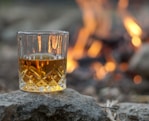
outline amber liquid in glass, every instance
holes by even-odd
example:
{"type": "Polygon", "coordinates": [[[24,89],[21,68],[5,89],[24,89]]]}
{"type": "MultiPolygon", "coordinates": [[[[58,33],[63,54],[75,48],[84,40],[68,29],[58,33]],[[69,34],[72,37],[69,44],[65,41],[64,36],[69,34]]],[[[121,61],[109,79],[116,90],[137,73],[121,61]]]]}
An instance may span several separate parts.
{"type": "Polygon", "coordinates": [[[35,92],[50,92],[62,90],[66,88],[66,58],[57,57],[53,55],[47,54],[33,54],[29,56],[24,56],[24,57],[19,59],[19,72],[20,88],[21,90],[35,92]]]}

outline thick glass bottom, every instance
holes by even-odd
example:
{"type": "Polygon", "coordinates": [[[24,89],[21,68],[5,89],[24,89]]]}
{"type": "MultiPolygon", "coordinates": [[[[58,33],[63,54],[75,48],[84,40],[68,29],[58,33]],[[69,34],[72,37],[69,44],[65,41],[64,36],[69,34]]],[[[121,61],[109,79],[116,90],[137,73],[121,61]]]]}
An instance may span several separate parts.
{"type": "Polygon", "coordinates": [[[22,80],[20,80],[20,85],[19,83],[20,90],[30,92],[46,92],[44,93],[53,92],[61,91],[65,89],[66,89],[66,80],[61,81],[64,83],[59,83],[53,82],[53,85],[45,85],[43,86],[42,80],[40,83],[41,86],[33,84],[34,83],[27,83],[22,80]]]}

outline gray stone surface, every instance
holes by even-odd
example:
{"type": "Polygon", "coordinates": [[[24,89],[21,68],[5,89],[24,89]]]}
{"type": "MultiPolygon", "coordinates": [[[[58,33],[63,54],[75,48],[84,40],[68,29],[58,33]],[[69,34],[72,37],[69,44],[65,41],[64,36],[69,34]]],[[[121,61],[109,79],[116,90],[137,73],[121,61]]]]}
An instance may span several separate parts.
{"type": "Polygon", "coordinates": [[[149,79],[149,44],[143,44],[141,47],[134,55],[131,59],[129,65],[129,69],[142,75],[143,76],[148,77],[149,79]]]}
{"type": "Polygon", "coordinates": [[[73,25],[77,26],[76,25],[81,22],[81,13],[79,9],[78,9],[76,5],[63,4],[63,5],[59,3],[57,4],[50,4],[44,5],[38,4],[34,5],[29,5],[23,4],[23,5],[15,3],[17,4],[4,6],[0,5],[0,42],[7,43],[7,44],[16,45],[16,35],[17,31],[21,31],[36,30],[54,30],[52,29],[61,30],[65,30],[69,31],[73,25]]]}
{"type": "Polygon", "coordinates": [[[106,121],[106,115],[95,101],[93,98],[79,94],[79,93],[71,89],[66,89],[65,91],[46,94],[44,93],[31,93],[20,91],[16,91],[9,93],[1,94],[0,97],[0,121],[106,121]]]}
{"type": "Polygon", "coordinates": [[[121,103],[120,106],[119,110],[117,111],[118,117],[120,121],[149,121],[149,105],[147,104],[143,104],[139,103],[141,104],[133,103],[121,103]]]}

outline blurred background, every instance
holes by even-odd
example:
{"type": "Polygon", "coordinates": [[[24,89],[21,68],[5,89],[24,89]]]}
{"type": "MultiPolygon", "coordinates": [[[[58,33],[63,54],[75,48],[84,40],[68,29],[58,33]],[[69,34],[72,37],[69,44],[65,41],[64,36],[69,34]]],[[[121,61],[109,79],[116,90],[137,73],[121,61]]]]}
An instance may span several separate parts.
{"type": "Polygon", "coordinates": [[[113,99],[121,101],[144,102],[148,102],[149,98],[149,47],[148,43],[149,39],[149,0],[74,0],[43,0],[45,1],[37,0],[1,0],[0,3],[0,92],[2,93],[20,89],[18,88],[17,55],[17,46],[16,33],[20,30],[65,30],[70,32],[70,42],[68,51],[67,70],[67,86],[76,90],[83,94],[89,95],[94,97],[101,102],[109,99],[113,99]]]}

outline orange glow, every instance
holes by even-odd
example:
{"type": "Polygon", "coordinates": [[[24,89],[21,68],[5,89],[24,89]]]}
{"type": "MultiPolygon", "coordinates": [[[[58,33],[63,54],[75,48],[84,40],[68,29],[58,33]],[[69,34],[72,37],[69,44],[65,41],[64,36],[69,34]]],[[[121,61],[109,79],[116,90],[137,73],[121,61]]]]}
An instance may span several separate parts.
{"type": "Polygon", "coordinates": [[[127,71],[128,69],[128,64],[126,63],[122,63],[119,65],[119,69],[122,71],[127,71]]]}
{"type": "Polygon", "coordinates": [[[132,38],[131,43],[132,41],[133,46],[137,47],[137,48],[141,46],[142,42],[140,36],[141,38],[142,32],[141,26],[140,28],[139,26],[132,17],[125,17],[124,20],[124,25],[127,31],[131,37],[132,38]]]}
{"type": "Polygon", "coordinates": [[[89,38],[90,35],[95,31],[96,27],[96,22],[95,17],[91,3],[93,2],[88,2],[85,0],[76,0],[76,1],[80,7],[82,11],[83,15],[83,25],[84,25],[81,29],[78,35],[78,37],[76,43],[74,47],[75,52],[74,55],[75,53],[75,58],[78,59],[82,58],[84,55],[85,47],[89,38]]]}
{"type": "Polygon", "coordinates": [[[88,52],[88,56],[91,57],[96,57],[99,53],[100,52],[102,47],[102,43],[99,41],[94,41],[90,48],[89,48],[88,52]]]}
{"type": "MultiPolygon", "coordinates": [[[[105,9],[103,9],[103,6],[105,2],[104,0],[89,0],[91,1],[85,0],[76,0],[79,6],[82,11],[83,26],[80,30],[78,34],[77,40],[75,46],[74,45],[75,54],[75,58],[78,59],[79,59],[86,55],[85,51],[85,47],[91,35],[95,34],[96,35],[101,35],[99,36],[107,35],[110,29],[109,18],[108,19],[105,13],[104,15],[105,9]]],[[[90,52],[94,50],[92,49],[91,48],[87,54],[91,57],[96,57],[99,50],[95,49],[98,51],[92,53],[90,52]]],[[[97,44],[100,46],[102,45],[97,44]]]]}
{"type": "Polygon", "coordinates": [[[140,84],[142,81],[142,77],[139,75],[135,75],[137,76],[134,76],[133,80],[135,84],[140,84]]]}
{"type": "Polygon", "coordinates": [[[129,1],[130,0],[119,0],[118,5],[119,8],[122,9],[126,9],[128,7],[129,1]]]}
{"type": "Polygon", "coordinates": [[[106,72],[111,72],[115,70],[116,68],[116,64],[114,62],[110,61],[105,64],[105,69],[108,71],[106,72]]]}
{"type": "Polygon", "coordinates": [[[82,28],[80,31],[75,45],[74,48],[75,53],[73,54],[75,54],[75,58],[78,59],[82,58],[84,54],[85,46],[87,42],[89,35],[88,29],[87,31],[85,28],[82,28]]]}
{"type": "Polygon", "coordinates": [[[77,62],[74,58],[74,54],[73,53],[74,51],[70,48],[68,49],[67,62],[67,72],[70,73],[72,72],[78,67],[78,63],[77,62]]]}
{"type": "Polygon", "coordinates": [[[140,47],[142,43],[141,39],[138,37],[133,37],[132,40],[132,44],[136,47],[140,47]]]}
{"type": "Polygon", "coordinates": [[[125,17],[124,20],[124,25],[127,31],[130,35],[132,37],[136,36],[139,37],[142,35],[142,31],[140,27],[139,26],[132,17],[125,17]]]}
{"type": "Polygon", "coordinates": [[[40,35],[36,38],[38,38],[38,47],[40,53],[41,51],[41,36],[40,35]]]}
{"type": "Polygon", "coordinates": [[[92,68],[95,72],[95,78],[99,79],[99,80],[104,78],[105,77],[107,73],[104,67],[101,63],[97,62],[96,62],[94,63],[93,63],[91,67],[92,67],[92,68]]]}

